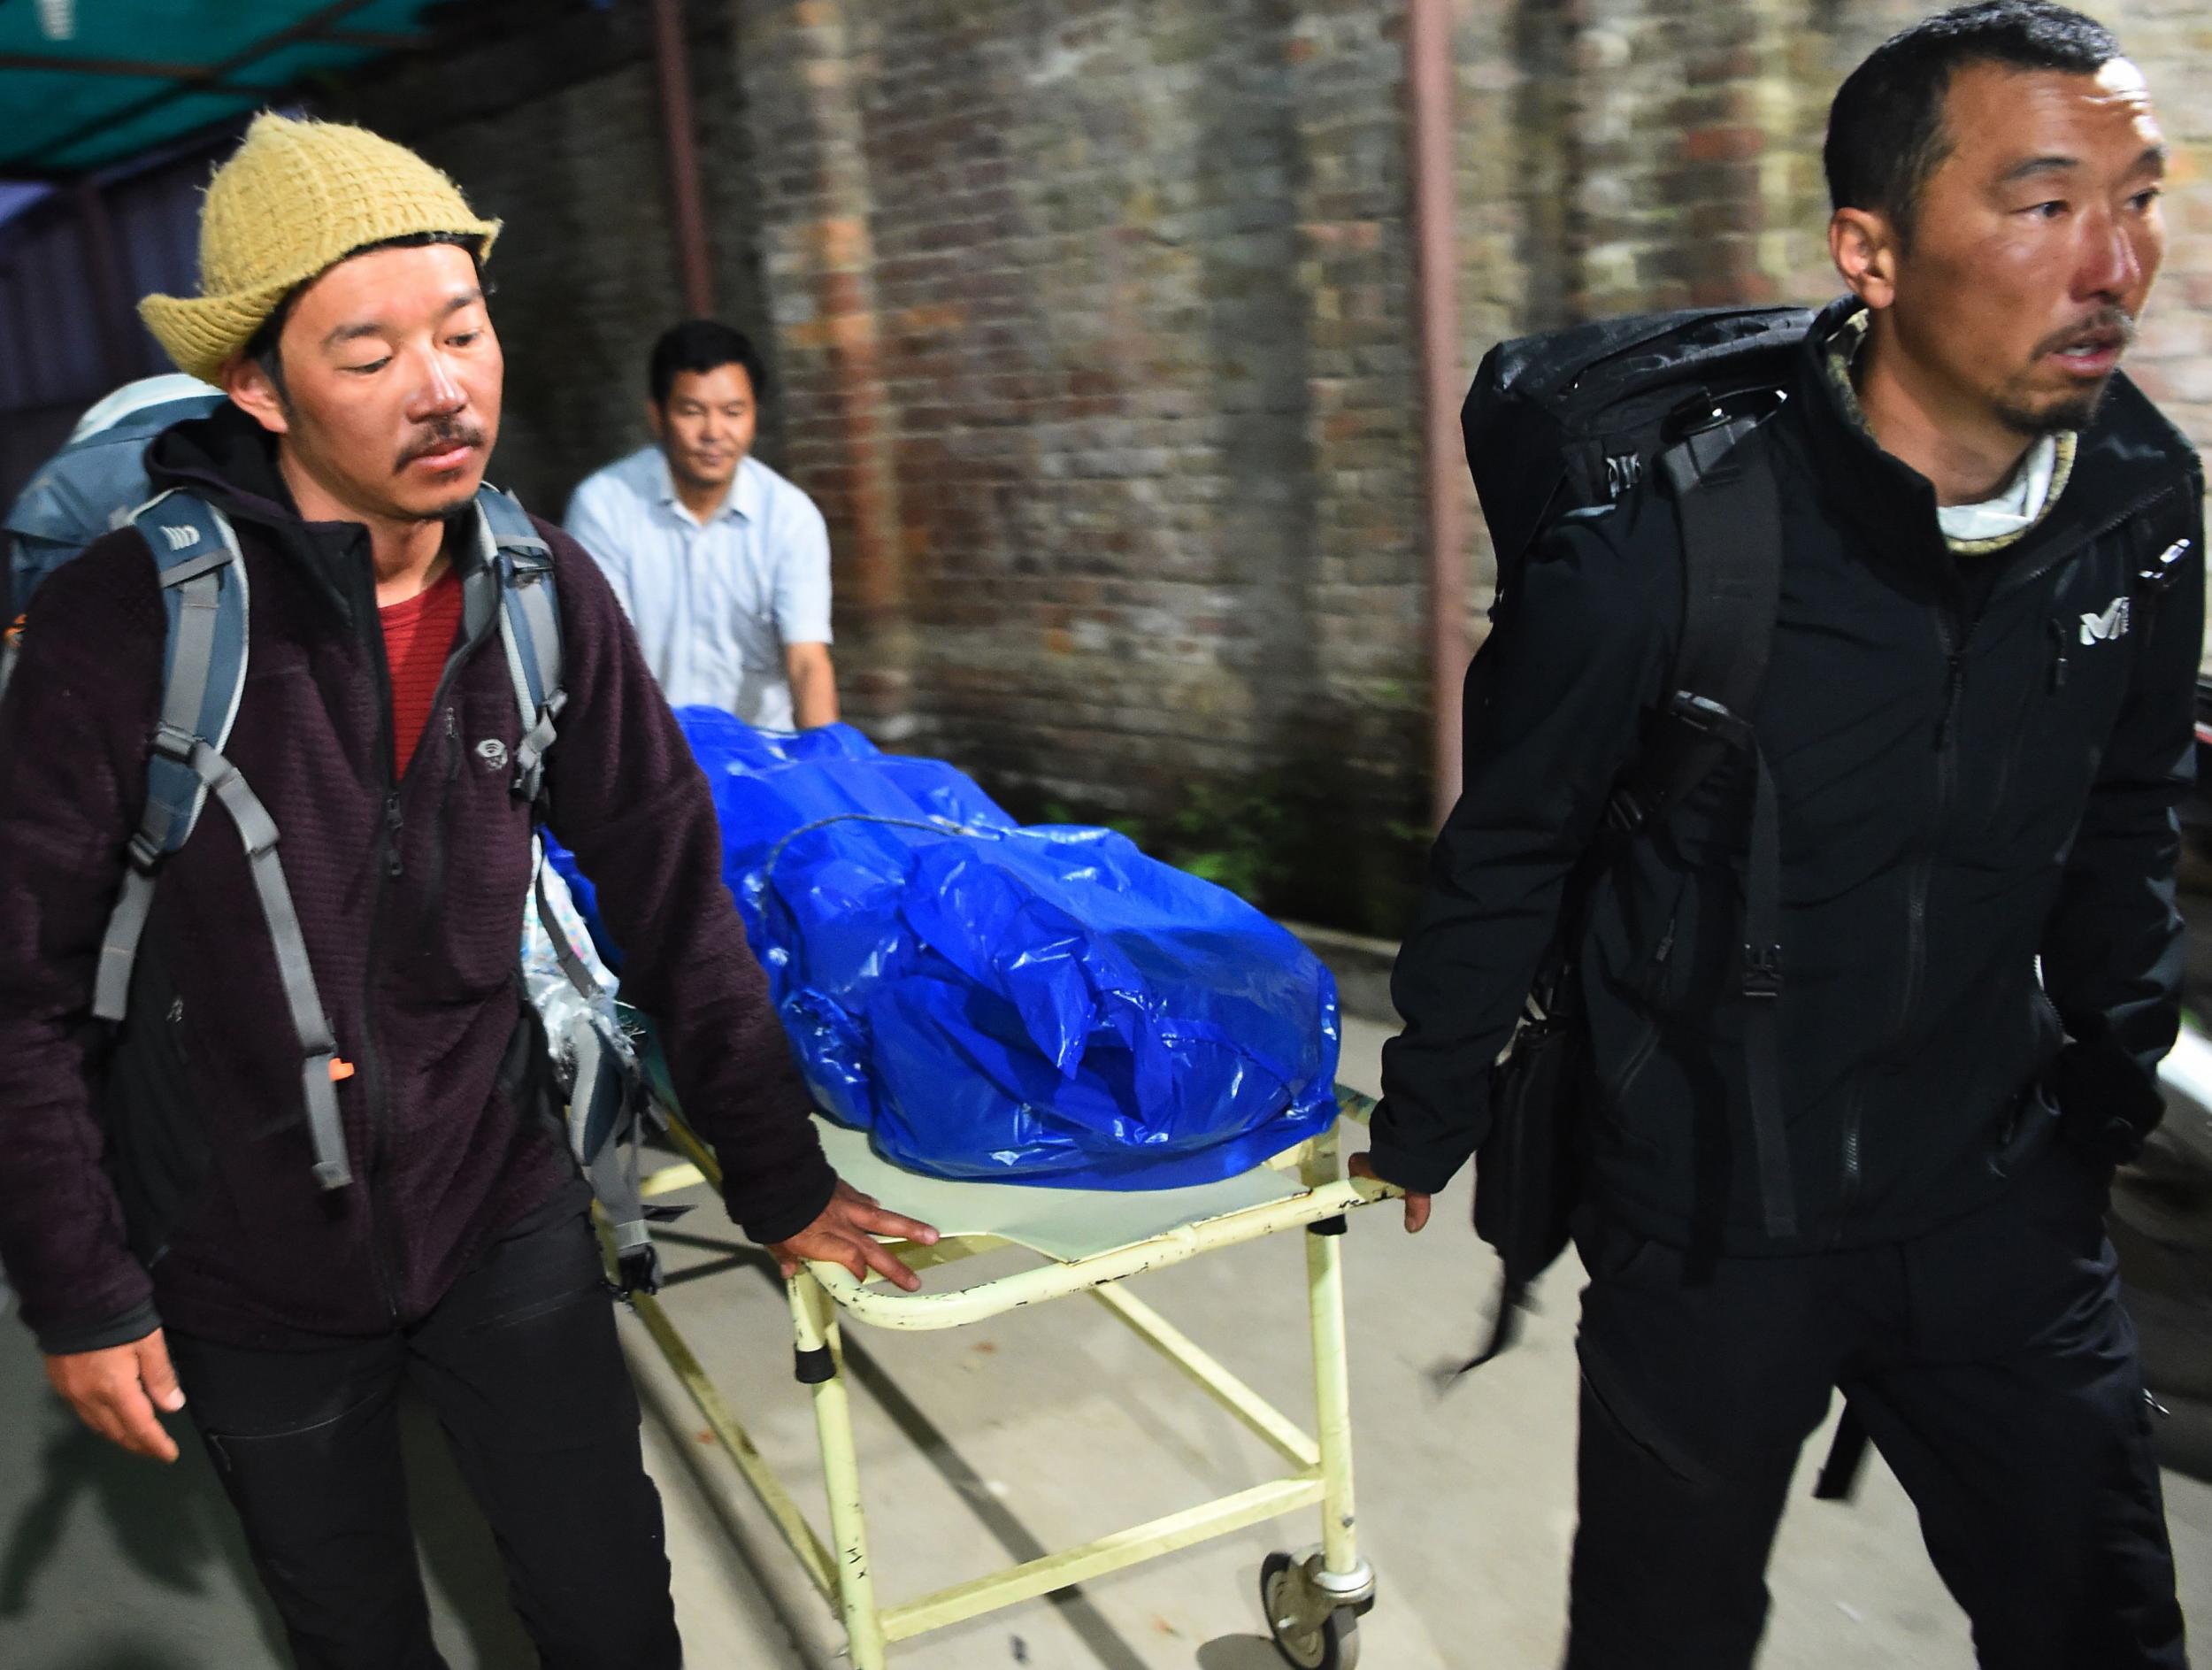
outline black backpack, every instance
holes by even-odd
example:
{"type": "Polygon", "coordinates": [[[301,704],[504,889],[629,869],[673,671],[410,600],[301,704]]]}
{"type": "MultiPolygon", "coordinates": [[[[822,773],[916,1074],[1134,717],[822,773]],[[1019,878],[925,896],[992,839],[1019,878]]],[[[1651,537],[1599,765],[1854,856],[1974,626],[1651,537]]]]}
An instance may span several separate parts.
{"type": "Polygon", "coordinates": [[[1794,307],[1689,311],[1601,321],[1501,343],[1485,357],[1461,414],[1467,458],[1497,555],[1496,631],[1510,632],[1524,568],[1544,536],[1568,512],[1609,503],[1655,475],[1680,516],[1686,573],[1683,628],[1665,704],[1654,715],[1608,807],[1605,832],[1570,880],[1560,929],[1544,957],[1515,1036],[1492,1075],[1492,1126],[1478,1152],[1474,1225],[1502,1259],[1502,1287],[1488,1344],[1468,1367],[1487,1361],[1511,1343],[1532,1284],[1564,1249],[1579,1186],[1580,1098],[1588,1056],[1572,966],[1587,897],[1622,849],[1732,756],[1745,761],[1755,784],[1744,887],[1742,976],[1752,1134],[1769,1232],[1793,1235],[1796,1219],[1782,1130],[1774,1015],[1780,988],[1778,820],[1772,781],[1752,739],[1747,719],[1766,671],[1779,595],[1781,526],[1777,489],[1758,425],[1785,402],[1812,312],[1794,307]]]}

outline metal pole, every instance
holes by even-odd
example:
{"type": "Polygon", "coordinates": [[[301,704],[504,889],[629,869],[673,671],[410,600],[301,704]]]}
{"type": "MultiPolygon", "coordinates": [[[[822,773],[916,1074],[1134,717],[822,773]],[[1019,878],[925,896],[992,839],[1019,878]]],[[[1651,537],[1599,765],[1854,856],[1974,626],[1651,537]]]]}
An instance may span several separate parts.
{"type": "Polygon", "coordinates": [[[853,1670],[885,1670],[887,1643],[882,1620],[875,1601],[867,1551],[864,1516],[835,1306],[810,1273],[803,1269],[787,1282],[797,1350],[802,1353],[831,1352],[833,1372],[811,1389],[832,1528],[832,1548],[836,1567],[840,1607],[853,1670]]]}
{"type": "MultiPolygon", "coordinates": [[[[1310,1231],[1306,1235],[1310,1323],[1317,1397],[1317,1435],[1323,1486],[1323,1571],[1341,1578],[1361,1573],[1356,1535],[1348,1376],[1348,1342],[1345,1316],[1340,1235],[1310,1231]]],[[[1334,1127],[1310,1143],[1301,1170],[1308,1187],[1318,1189],[1338,1179],[1339,1143],[1334,1127]]]]}
{"type": "Polygon", "coordinates": [[[702,194],[683,0],[652,0],[657,75],[663,113],[677,251],[687,311],[691,317],[703,317],[713,312],[713,289],[702,194]]]}
{"type": "Polygon", "coordinates": [[[1455,285],[1455,180],[1452,149],[1452,65],[1449,0],[1409,0],[1406,55],[1411,133],[1411,189],[1423,394],[1432,685],[1433,817],[1440,826],[1457,798],[1460,786],[1462,734],[1461,689],[1469,656],[1465,622],[1468,590],[1460,435],[1456,418],[1463,389],[1460,368],[1455,285]]]}

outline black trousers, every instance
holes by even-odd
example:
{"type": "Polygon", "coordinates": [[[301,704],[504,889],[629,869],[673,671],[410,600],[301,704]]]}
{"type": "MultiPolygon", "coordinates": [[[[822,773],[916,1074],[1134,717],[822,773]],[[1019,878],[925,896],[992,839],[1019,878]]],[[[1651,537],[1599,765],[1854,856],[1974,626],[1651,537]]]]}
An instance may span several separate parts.
{"type": "Polygon", "coordinates": [[[639,1406],[622,1358],[589,1221],[565,1207],[493,1244],[422,1323],[382,1337],[250,1351],[173,1335],[169,1341],[190,1412],[242,1522],[254,1558],[303,1670],[440,1670],[407,1510],[396,1406],[403,1380],[426,1396],[467,1485],[488,1517],[507,1570],[510,1598],[549,1670],[673,1670],[680,1662],[658,1496],[642,1467],[639,1406]]]}
{"type": "Polygon", "coordinates": [[[1752,1664],[1769,1605],[1763,1571],[1801,1450],[1840,1388],[1916,1505],[1930,1556],[1969,1618],[1985,1670],[2185,1670],[2183,1628],[2132,1326],[2119,1303],[2116,1260],[2103,1231],[2104,1183],[2063,1151],[2052,1151],[1994,1204],[1908,1244],[1786,1258],[1696,1260],[1591,1216],[1579,1240],[1591,1279],[1583,1300],[1579,1521],[1573,1558],[1568,1670],[1739,1670],[1752,1664]]]}

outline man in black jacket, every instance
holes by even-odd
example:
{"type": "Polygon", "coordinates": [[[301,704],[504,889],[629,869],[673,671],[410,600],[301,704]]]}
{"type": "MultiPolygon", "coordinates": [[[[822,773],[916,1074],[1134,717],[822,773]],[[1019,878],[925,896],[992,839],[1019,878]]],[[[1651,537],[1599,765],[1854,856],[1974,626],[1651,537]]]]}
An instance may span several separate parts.
{"type": "MultiPolygon", "coordinates": [[[[1853,294],[1820,315],[1787,405],[1763,430],[1784,505],[1781,602],[1770,673],[1751,718],[1779,795],[1782,857],[1781,1103],[1798,1228],[1778,1240],[1763,1221],[1747,1105],[1740,896],[1747,831],[1745,773],[1721,773],[1622,854],[1595,887],[1578,952],[1590,1035],[1579,1489],[1569,1665],[1722,1670],[1752,1662],[1768,1605],[1763,1570],[1798,1454],[1839,1387],[1917,1505],[1930,1553],[1971,1620],[1983,1665],[2105,1670],[2185,1663],[2146,1398],[2101,1218],[2109,1177],[2161,1113],[2154,1069],[2177,1026],[2177,801],[2188,783],[2203,589],[2200,467],[2184,439],[2116,370],[2161,262],[2162,149],[2142,79],[2101,27],[2055,5],[2004,0],[1937,17],[1879,48],[1838,93],[1827,141],[1832,252],[1853,294]]],[[[1355,1166],[1407,1188],[1410,1229],[1486,1129],[1486,1078],[1674,657],[1684,578],[1678,518],[1655,483],[1563,524],[1529,566],[1515,615],[1486,650],[1487,707],[1469,716],[1466,790],[1436,845],[1429,887],[1393,982],[1406,1029],[1388,1046],[1372,1152],[1355,1166]]]]}

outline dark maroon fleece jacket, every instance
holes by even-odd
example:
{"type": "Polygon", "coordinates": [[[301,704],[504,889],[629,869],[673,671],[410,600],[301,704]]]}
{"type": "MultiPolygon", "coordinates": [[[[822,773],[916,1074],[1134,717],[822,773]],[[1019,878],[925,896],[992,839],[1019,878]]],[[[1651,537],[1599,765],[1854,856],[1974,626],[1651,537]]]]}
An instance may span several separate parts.
{"type": "MultiPolygon", "coordinates": [[[[80,1351],[140,1337],[157,1325],[238,1344],[376,1333],[425,1315],[488,1240],[578,1186],[573,1164],[544,1118],[541,1055],[518,994],[518,953],[531,867],[532,816],[511,789],[520,717],[493,621],[466,622],[408,773],[395,780],[388,681],[365,528],[299,519],[259,428],[230,407],[161,435],[148,454],[157,486],[186,488],[228,513],[244,556],[250,605],[249,677],[226,754],[267,807],[340,1056],[357,1069],[337,1088],[355,1182],[326,1193],[311,1176],[296,1043],[241,837],[215,800],[161,874],[122,1028],[88,1018],[97,950],[142,810],[166,629],[153,565],[136,531],[104,536],[41,589],[0,718],[0,1258],[46,1351],[80,1351]]],[[[835,1185],[808,1119],[808,1100],[720,872],[720,844],[708,788],[597,566],[558,528],[538,523],[554,554],[569,697],[548,763],[550,828],[575,852],[626,954],[624,995],[656,1019],[682,1104],[725,1164],[730,1213],[762,1242],[790,1236],[819,1213],[835,1185]]],[[[448,544],[465,577],[478,559],[465,518],[448,544]]]]}

